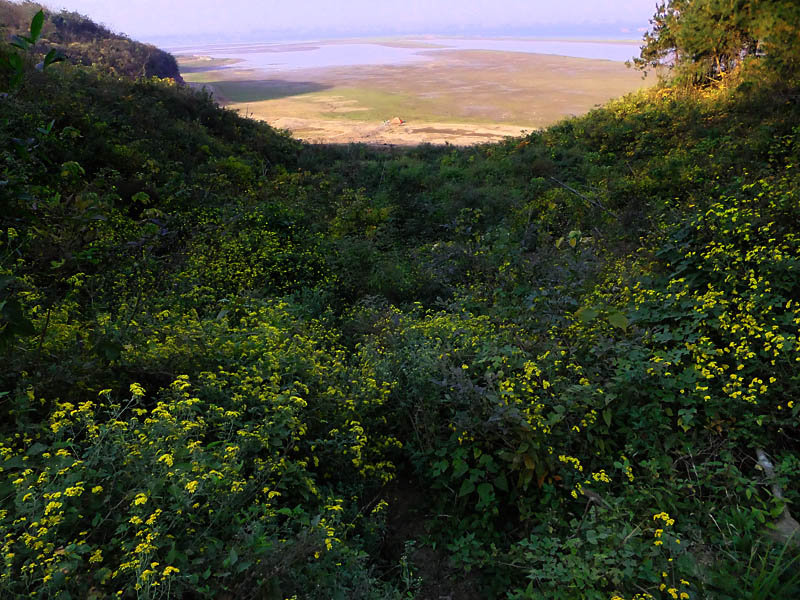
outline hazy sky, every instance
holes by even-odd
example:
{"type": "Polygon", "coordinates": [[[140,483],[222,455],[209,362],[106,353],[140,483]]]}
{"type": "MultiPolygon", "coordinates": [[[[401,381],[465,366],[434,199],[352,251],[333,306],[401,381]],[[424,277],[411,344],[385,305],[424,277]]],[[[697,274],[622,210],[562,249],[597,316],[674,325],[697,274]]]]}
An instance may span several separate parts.
{"type": "Polygon", "coordinates": [[[525,28],[562,28],[576,26],[585,31],[594,25],[629,30],[632,37],[641,37],[637,29],[646,26],[655,9],[655,0],[289,0],[44,0],[52,8],[78,11],[118,32],[140,39],[168,36],[180,37],[195,34],[219,34],[237,37],[258,31],[334,34],[360,33],[376,35],[389,32],[430,33],[463,30],[477,32],[482,29],[496,33],[505,28],[517,32],[525,28]]]}

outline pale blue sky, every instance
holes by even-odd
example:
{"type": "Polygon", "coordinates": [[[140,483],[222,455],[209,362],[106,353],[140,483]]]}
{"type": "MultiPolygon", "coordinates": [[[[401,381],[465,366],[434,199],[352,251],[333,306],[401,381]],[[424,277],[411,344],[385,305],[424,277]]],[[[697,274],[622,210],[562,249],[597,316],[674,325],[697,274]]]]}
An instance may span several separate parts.
{"type": "Polygon", "coordinates": [[[242,38],[253,32],[276,32],[287,36],[356,34],[463,32],[478,33],[484,30],[498,36],[505,30],[514,35],[528,29],[532,34],[575,29],[577,34],[595,29],[638,38],[654,12],[656,0],[320,0],[43,0],[53,8],[74,10],[84,14],[116,31],[141,39],[213,34],[221,37],[242,38]]]}

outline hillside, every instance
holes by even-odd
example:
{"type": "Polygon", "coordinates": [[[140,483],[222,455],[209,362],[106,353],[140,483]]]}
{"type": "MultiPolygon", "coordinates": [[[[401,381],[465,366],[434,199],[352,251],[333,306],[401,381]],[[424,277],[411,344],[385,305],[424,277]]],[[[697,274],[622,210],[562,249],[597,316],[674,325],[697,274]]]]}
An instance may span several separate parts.
{"type": "Polygon", "coordinates": [[[382,153],[364,146],[312,146],[218,107],[210,97],[164,79],[127,79],[63,62],[37,71],[27,53],[4,45],[0,50],[0,204],[0,596],[12,598],[335,598],[678,599],[795,598],[799,592],[796,508],[800,499],[800,370],[800,87],[796,76],[758,56],[717,74],[707,85],[666,83],[521,139],[462,149],[428,146],[382,153]]]}
{"type": "MultiPolygon", "coordinates": [[[[62,52],[71,63],[86,66],[93,66],[105,72],[131,78],[146,77],[171,78],[182,83],[177,63],[172,55],[152,45],[134,41],[125,36],[114,33],[105,27],[95,23],[87,17],[74,12],[62,11],[57,13],[45,10],[45,21],[39,48],[56,49],[62,52]]],[[[5,41],[12,35],[25,34],[28,30],[32,17],[40,8],[38,4],[27,0],[20,3],[0,0],[0,33],[5,41]]]]}

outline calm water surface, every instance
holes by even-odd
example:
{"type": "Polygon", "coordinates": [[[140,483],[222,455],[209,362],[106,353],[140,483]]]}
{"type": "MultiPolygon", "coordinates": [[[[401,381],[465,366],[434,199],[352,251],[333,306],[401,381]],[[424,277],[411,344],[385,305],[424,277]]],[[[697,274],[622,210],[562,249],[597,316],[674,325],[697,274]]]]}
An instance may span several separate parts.
{"type": "Polygon", "coordinates": [[[438,52],[449,50],[487,50],[557,55],[581,58],[625,61],[639,54],[639,44],[627,42],[608,42],[495,39],[464,39],[436,38],[418,40],[404,39],[403,42],[427,44],[435,47],[411,48],[397,48],[374,42],[318,42],[214,45],[170,48],[172,52],[179,55],[208,55],[218,58],[232,58],[243,59],[235,68],[253,68],[270,71],[283,71],[314,68],[341,67],[363,65],[401,65],[425,61],[435,57],[438,52]]]}

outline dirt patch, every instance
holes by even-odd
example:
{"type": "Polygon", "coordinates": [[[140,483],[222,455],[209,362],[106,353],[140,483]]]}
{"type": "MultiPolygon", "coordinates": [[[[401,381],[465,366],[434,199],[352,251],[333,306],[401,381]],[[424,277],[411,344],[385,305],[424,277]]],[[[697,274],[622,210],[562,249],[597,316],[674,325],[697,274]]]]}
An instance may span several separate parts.
{"type": "Polygon", "coordinates": [[[429,127],[424,127],[420,128],[415,128],[413,133],[420,134],[431,134],[439,136],[462,136],[482,138],[486,136],[486,134],[474,131],[454,129],[448,129],[429,127]]]}
{"type": "Polygon", "coordinates": [[[345,121],[334,119],[307,119],[288,117],[281,117],[274,119],[265,119],[274,127],[289,131],[299,139],[314,143],[332,144],[357,143],[396,145],[404,146],[425,144],[465,146],[483,142],[500,141],[507,137],[521,136],[526,129],[521,126],[483,126],[455,123],[436,123],[417,126],[411,123],[396,125],[363,121],[345,121]]]}

